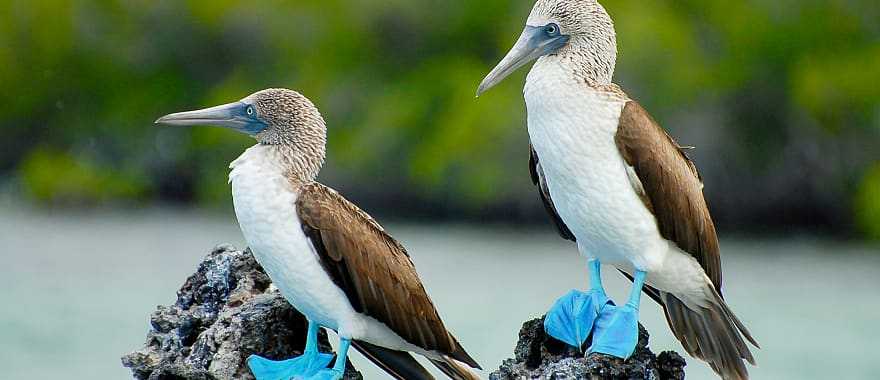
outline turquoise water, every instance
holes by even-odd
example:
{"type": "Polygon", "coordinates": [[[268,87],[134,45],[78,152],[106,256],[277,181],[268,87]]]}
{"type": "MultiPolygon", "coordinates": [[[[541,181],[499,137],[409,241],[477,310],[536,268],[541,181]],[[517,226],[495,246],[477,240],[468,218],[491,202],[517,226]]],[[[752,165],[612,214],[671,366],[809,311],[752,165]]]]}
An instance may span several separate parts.
{"type": "MultiPolygon", "coordinates": [[[[51,213],[0,208],[0,259],[0,361],[3,379],[130,379],[118,357],[142,345],[148,326],[148,317],[156,305],[173,302],[176,290],[215,244],[228,243],[243,246],[233,215],[157,210],[137,212],[51,213]]],[[[872,343],[880,341],[880,295],[880,247],[849,243],[838,243],[804,237],[781,240],[723,239],[726,299],[764,347],[755,353],[760,366],[751,370],[755,379],[876,379],[880,373],[880,356],[872,343]]],[[[586,273],[583,260],[549,228],[523,229],[465,226],[390,225],[389,230],[407,246],[426,286],[449,327],[484,367],[491,370],[511,355],[520,323],[545,311],[556,297],[573,287],[585,287],[586,273]]],[[[641,318],[651,333],[653,350],[682,349],[669,332],[659,308],[646,299],[641,318]]],[[[628,283],[606,270],[605,280],[612,295],[621,300],[628,291],[628,283]]],[[[689,360],[688,379],[712,379],[711,370],[695,360],[689,360]]],[[[386,377],[354,354],[353,360],[369,379],[386,377]]]]}

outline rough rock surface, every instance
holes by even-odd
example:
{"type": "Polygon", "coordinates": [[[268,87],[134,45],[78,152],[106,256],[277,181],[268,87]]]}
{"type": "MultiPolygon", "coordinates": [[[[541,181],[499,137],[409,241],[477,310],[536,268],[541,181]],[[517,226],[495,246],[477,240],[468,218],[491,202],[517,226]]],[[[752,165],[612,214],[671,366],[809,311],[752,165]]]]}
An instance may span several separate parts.
{"type": "Polygon", "coordinates": [[[648,348],[649,335],[643,327],[639,325],[639,341],[634,355],[626,361],[601,354],[592,354],[585,356],[576,349],[545,334],[542,318],[525,322],[519,333],[519,340],[514,352],[515,358],[505,360],[498,370],[490,374],[489,380],[526,379],[554,379],[558,380],[571,379],[606,380],[616,379],[637,380],[683,380],[685,361],[679,354],[668,350],[657,356],[648,348]]]}
{"type": "MultiPolygon", "coordinates": [[[[240,251],[230,246],[219,246],[203,260],[196,273],[189,277],[177,294],[177,301],[172,305],[158,307],[151,317],[151,325],[144,347],[123,357],[122,364],[131,369],[135,379],[166,380],[254,379],[245,362],[252,353],[273,359],[284,359],[300,354],[305,344],[307,325],[305,318],[285,301],[249,251],[240,251]]],[[[332,352],[326,333],[321,331],[319,343],[322,352],[332,352]]],[[[345,379],[353,380],[363,378],[349,363],[345,379]]]]}

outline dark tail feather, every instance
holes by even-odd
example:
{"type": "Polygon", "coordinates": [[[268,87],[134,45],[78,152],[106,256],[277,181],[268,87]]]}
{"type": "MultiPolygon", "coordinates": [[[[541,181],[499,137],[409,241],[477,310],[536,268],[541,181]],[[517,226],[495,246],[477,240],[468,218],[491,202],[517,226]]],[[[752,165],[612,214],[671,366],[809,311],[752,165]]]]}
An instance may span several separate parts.
{"type": "Polygon", "coordinates": [[[478,363],[468,354],[454,336],[449,334],[453,348],[453,350],[445,355],[440,359],[427,358],[430,362],[451,379],[456,380],[480,380],[480,377],[470,368],[482,369],[478,363]]]}
{"type": "Polygon", "coordinates": [[[436,367],[450,378],[454,380],[480,380],[480,377],[467,367],[464,365],[450,358],[443,360],[437,360],[428,358],[436,367]]]}
{"type": "MultiPolygon", "coordinates": [[[[707,293],[711,295],[710,306],[697,312],[690,309],[680,300],[671,294],[646,285],[642,290],[664,308],[667,321],[674,334],[688,353],[692,356],[705,361],[725,380],[748,380],[748,373],[742,359],[755,366],[755,361],[743,337],[756,347],[761,348],[747,329],[729,308],[721,296],[712,285],[707,285],[707,293]]],[[[632,276],[625,272],[619,271],[632,281],[632,276]]]]}
{"type": "Polygon", "coordinates": [[[755,366],[755,361],[745,341],[751,342],[755,347],[760,347],[746,328],[738,319],[711,285],[707,285],[713,299],[709,300],[708,307],[693,311],[671,293],[659,292],[666,314],[667,320],[674,334],[689,354],[708,363],[724,380],[748,380],[748,372],[743,360],[755,366]]]}
{"type": "Polygon", "coordinates": [[[455,348],[452,353],[448,354],[448,356],[462,363],[466,364],[472,368],[483,369],[464,349],[454,336],[450,335],[450,339],[452,339],[453,345],[455,348]]]}
{"type": "Polygon", "coordinates": [[[388,349],[374,345],[361,341],[353,341],[352,344],[356,349],[376,365],[380,367],[397,380],[434,380],[433,376],[407,352],[388,349]]]}

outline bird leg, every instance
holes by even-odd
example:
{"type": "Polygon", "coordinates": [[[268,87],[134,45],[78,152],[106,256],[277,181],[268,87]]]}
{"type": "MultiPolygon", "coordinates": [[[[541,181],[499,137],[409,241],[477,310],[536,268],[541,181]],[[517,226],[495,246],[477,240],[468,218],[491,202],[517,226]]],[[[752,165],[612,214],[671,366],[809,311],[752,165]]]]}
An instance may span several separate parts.
{"type": "Polygon", "coordinates": [[[633,277],[633,286],[629,300],[624,306],[609,306],[602,310],[595,324],[592,343],[589,351],[613,356],[626,359],[632,355],[638,342],[638,313],[641,294],[647,272],[637,270],[633,277]]]}
{"type": "Polygon", "coordinates": [[[309,320],[305,350],[301,356],[281,361],[275,361],[255,355],[251,355],[247,361],[252,372],[257,380],[284,380],[305,378],[309,378],[317,374],[327,366],[333,358],[333,354],[327,354],[319,352],[318,345],[318,332],[321,326],[309,320]]]}
{"type": "Polygon", "coordinates": [[[351,345],[351,340],[349,339],[340,337],[340,342],[335,364],[334,364],[333,368],[320,370],[317,374],[308,378],[308,380],[338,380],[342,378],[345,372],[348,351],[351,345]]]}
{"type": "Polygon", "coordinates": [[[613,307],[613,303],[607,296],[602,285],[600,269],[601,265],[598,260],[594,259],[589,262],[591,290],[585,292],[574,289],[557,300],[545,317],[544,324],[545,332],[549,335],[574,347],[581,348],[588,337],[601,312],[608,307],[613,307]]]}

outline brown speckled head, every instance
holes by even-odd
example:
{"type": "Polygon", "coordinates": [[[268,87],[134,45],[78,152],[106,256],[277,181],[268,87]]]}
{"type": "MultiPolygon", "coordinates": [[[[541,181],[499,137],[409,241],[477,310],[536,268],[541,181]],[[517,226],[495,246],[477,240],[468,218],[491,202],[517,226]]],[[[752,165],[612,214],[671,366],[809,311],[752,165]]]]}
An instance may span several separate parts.
{"type": "Polygon", "coordinates": [[[324,162],[326,139],[326,125],[319,111],[309,99],[295,91],[287,89],[266,89],[250,95],[239,101],[218,106],[192,111],[174,113],[159,118],[155,123],[165,125],[189,126],[198,125],[217,125],[243,132],[255,138],[261,145],[274,147],[291,166],[291,175],[305,179],[314,179],[324,162]]]}
{"type": "Polygon", "coordinates": [[[533,7],[526,24],[537,26],[542,26],[550,22],[554,22],[560,27],[562,34],[574,36],[579,35],[591,34],[596,35],[609,33],[614,34],[612,21],[603,7],[595,0],[538,0],[533,7]]]}
{"type": "Polygon", "coordinates": [[[606,84],[611,83],[616,61],[617,53],[616,34],[612,19],[602,5],[595,0],[537,0],[527,21],[527,25],[542,26],[551,23],[558,25],[561,33],[570,36],[569,43],[557,51],[556,55],[580,63],[579,68],[582,72],[578,73],[589,81],[598,84],[606,84]]]}
{"type": "Polygon", "coordinates": [[[499,83],[518,68],[532,61],[561,64],[572,72],[573,76],[593,85],[611,85],[616,62],[617,50],[615,29],[611,18],[602,6],[595,0],[538,0],[528,18],[524,29],[519,39],[497,66],[484,78],[477,91],[478,96],[499,83]]]}
{"type": "Polygon", "coordinates": [[[314,146],[324,146],[326,142],[326,125],[319,111],[309,99],[295,91],[287,89],[277,89],[273,88],[259,91],[243,99],[242,102],[252,104],[256,113],[255,117],[264,122],[267,127],[253,136],[263,145],[278,145],[287,144],[304,148],[314,146]]]}
{"type": "Polygon", "coordinates": [[[243,103],[250,104],[254,107],[255,117],[267,125],[264,129],[253,136],[263,145],[276,146],[279,152],[283,153],[290,166],[290,175],[302,179],[314,179],[324,162],[326,151],[326,123],[317,108],[310,100],[298,92],[287,89],[274,88],[259,91],[243,99],[243,103]]]}

